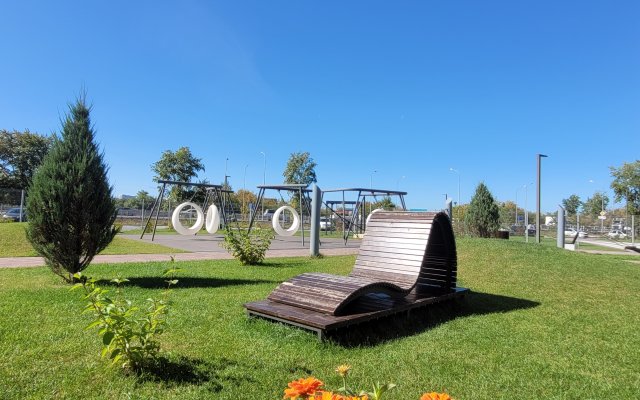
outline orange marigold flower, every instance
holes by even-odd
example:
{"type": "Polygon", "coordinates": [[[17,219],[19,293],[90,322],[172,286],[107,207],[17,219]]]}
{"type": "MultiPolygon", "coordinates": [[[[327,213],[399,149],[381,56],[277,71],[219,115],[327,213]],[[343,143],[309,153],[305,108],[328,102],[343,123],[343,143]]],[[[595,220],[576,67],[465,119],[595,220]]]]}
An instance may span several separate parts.
{"type": "Polygon", "coordinates": [[[342,377],[346,377],[349,372],[351,368],[351,366],[347,364],[342,364],[344,365],[341,365],[336,368],[336,372],[342,377]]]}
{"type": "Polygon", "coordinates": [[[440,393],[433,392],[429,393],[424,393],[420,399],[421,400],[453,400],[449,395],[445,393],[440,393]]]}
{"type": "Polygon", "coordinates": [[[284,398],[296,399],[300,397],[306,396],[310,396],[314,395],[318,388],[322,386],[323,382],[313,377],[309,377],[307,378],[303,378],[293,381],[288,384],[288,388],[284,392],[284,398]]]}

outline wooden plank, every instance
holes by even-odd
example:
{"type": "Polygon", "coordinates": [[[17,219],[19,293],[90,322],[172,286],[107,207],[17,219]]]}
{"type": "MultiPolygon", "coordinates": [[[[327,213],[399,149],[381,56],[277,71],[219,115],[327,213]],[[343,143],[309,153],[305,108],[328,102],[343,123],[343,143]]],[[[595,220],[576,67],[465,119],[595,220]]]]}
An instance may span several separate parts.
{"type": "Polygon", "coordinates": [[[430,230],[433,225],[429,220],[429,222],[419,221],[408,221],[396,222],[385,220],[386,221],[375,220],[371,220],[367,225],[367,229],[382,229],[386,228],[399,229],[421,229],[430,230]]]}
{"type": "Polygon", "coordinates": [[[368,237],[380,237],[391,238],[412,239],[416,239],[421,240],[426,242],[429,237],[429,233],[407,233],[399,231],[383,232],[374,231],[365,233],[365,239],[368,237]]]}
{"type": "Polygon", "coordinates": [[[405,250],[414,251],[420,254],[424,254],[426,250],[426,243],[420,244],[402,243],[404,242],[397,243],[393,243],[381,241],[371,240],[361,242],[360,249],[374,249],[378,248],[383,249],[389,249],[390,251],[401,250],[405,250]]]}
{"type": "Polygon", "coordinates": [[[419,270],[422,264],[422,260],[409,260],[395,257],[395,256],[388,253],[379,253],[381,255],[373,256],[366,253],[358,255],[356,262],[358,264],[365,262],[368,262],[378,264],[389,264],[409,266],[410,267],[419,270]],[[389,254],[383,257],[382,254],[389,254]]]}
{"type": "Polygon", "coordinates": [[[397,238],[381,236],[373,237],[367,237],[366,234],[364,240],[363,238],[363,243],[377,242],[381,242],[401,244],[404,243],[408,244],[412,244],[426,246],[427,242],[425,239],[405,238],[397,238]]]}
{"type": "Polygon", "coordinates": [[[424,259],[425,249],[413,249],[401,248],[385,246],[374,246],[362,244],[360,247],[360,252],[379,252],[393,254],[400,254],[418,256],[424,259]]]}
{"type": "Polygon", "coordinates": [[[379,212],[374,214],[370,221],[376,221],[380,220],[396,222],[405,222],[414,220],[423,221],[431,221],[435,218],[436,214],[434,213],[415,213],[409,214],[381,213],[379,212]]]}
{"type": "Polygon", "coordinates": [[[386,251],[382,251],[370,249],[362,249],[361,247],[359,256],[365,258],[365,259],[378,257],[382,258],[386,258],[399,259],[411,261],[418,265],[422,264],[424,257],[424,253],[420,254],[416,254],[406,253],[403,251],[392,252],[386,251]]]}
{"type": "Polygon", "coordinates": [[[376,272],[383,272],[389,274],[396,274],[401,275],[405,277],[405,279],[412,279],[415,281],[419,275],[419,268],[410,268],[406,266],[399,265],[393,264],[377,264],[371,263],[367,265],[366,263],[358,263],[354,266],[353,271],[359,271],[357,276],[366,276],[367,273],[371,273],[373,277],[376,272]]]}

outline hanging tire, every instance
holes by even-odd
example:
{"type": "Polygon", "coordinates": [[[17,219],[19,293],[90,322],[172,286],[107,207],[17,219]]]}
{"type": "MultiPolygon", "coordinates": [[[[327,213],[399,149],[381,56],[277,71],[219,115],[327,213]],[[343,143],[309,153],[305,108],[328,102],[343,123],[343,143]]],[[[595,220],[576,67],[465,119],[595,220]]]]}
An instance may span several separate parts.
{"type": "Polygon", "coordinates": [[[216,205],[212,204],[207,211],[205,223],[205,227],[208,233],[212,234],[216,233],[219,228],[220,224],[220,214],[216,205]]]}
{"type": "Polygon", "coordinates": [[[204,214],[200,206],[194,203],[190,202],[184,202],[177,207],[174,211],[171,218],[172,224],[176,232],[180,234],[185,236],[194,235],[202,228],[204,221],[204,214]],[[188,228],[183,226],[179,218],[182,210],[190,205],[196,212],[197,217],[194,225],[188,228]]]}
{"type": "Polygon", "coordinates": [[[300,226],[300,218],[298,214],[294,208],[290,206],[282,206],[275,211],[272,218],[272,225],[274,230],[278,235],[283,236],[291,236],[295,234],[298,230],[300,226]],[[285,230],[280,224],[279,219],[280,215],[286,210],[291,212],[293,216],[293,222],[291,226],[285,230]]]}

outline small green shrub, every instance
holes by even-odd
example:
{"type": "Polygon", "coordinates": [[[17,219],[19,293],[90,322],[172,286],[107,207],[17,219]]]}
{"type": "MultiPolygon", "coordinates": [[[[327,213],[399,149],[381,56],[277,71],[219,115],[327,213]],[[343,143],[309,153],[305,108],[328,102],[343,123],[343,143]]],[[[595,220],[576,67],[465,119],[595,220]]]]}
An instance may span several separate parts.
{"type": "Polygon", "coordinates": [[[468,231],[471,235],[486,238],[492,237],[499,227],[499,208],[491,193],[484,183],[480,183],[477,187],[474,195],[466,211],[464,220],[468,231]]]}
{"type": "MultiPolygon", "coordinates": [[[[168,297],[171,286],[179,282],[174,279],[166,279],[167,287],[160,300],[149,298],[147,307],[143,309],[136,306],[130,301],[122,297],[121,285],[129,280],[125,279],[111,279],[117,285],[116,296],[111,299],[109,291],[98,286],[95,279],[76,273],[73,277],[80,282],[73,286],[71,290],[83,288],[85,292],[84,298],[89,302],[82,313],[93,313],[94,321],[88,325],[85,329],[98,328],[103,344],[101,355],[110,359],[113,365],[121,362],[122,368],[138,371],[150,362],[156,359],[161,347],[156,337],[164,332],[169,304],[168,297]]],[[[164,276],[170,276],[179,270],[172,267],[164,272],[164,276]]]]}
{"type": "Polygon", "coordinates": [[[256,265],[261,264],[269,247],[274,234],[269,230],[264,230],[254,229],[252,233],[244,230],[234,230],[228,227],[224,235],[224,242],[219,244],[228,251],[238,260],[244,265],[256,265]]]}

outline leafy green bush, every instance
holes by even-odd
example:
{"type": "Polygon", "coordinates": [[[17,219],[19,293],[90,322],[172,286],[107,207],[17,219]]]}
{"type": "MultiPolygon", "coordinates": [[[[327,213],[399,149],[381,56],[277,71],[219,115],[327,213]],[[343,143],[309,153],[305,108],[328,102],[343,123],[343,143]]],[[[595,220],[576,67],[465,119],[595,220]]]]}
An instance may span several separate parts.
{"type": "MultiPolygon", "coordinates": [[[[85,292],[84,298],[89,301],[83,313],[93,313],[94,320],[86,329],[97,327],[102,338],[103,348],[101,353],[102,357],[108,357],[114,365],[121,362],[122,368],[137,371],[156,358],[161,348],[156,338],[165,330],[169,304],[168,297],[171,286],[179,282],[174,279],[167,279],[167,288],[160,300],[149,298],[147,307],[143,310],[122,297],[121,284],[128,282],[128,279],[111,279],[117,286],[116,296],[112,298],[108,295],[110,291],[97,286],[95,279],[76,273],[73,277],[80,282],[73,286],[71,290],[83,288],[85,292]]],[[[179,270],[172,267],[164,272],[164,276],[170,276],[179,270]]]]}
{"type": "Polygon", "coordinates": [[[224,235],[224,241],[220,245],[227,250],[238,260],[244,265],[259,265],[264,259],[274,234],[269,230],[263,230],[255,229],[250,233],[244,230],[227,228],[224,235]]]}

